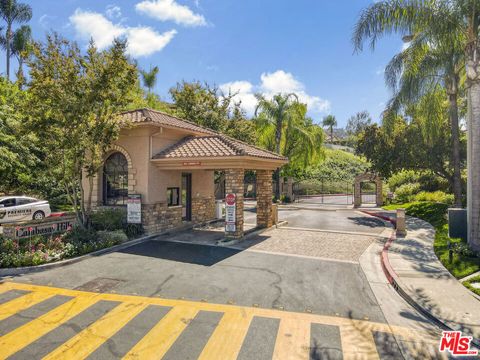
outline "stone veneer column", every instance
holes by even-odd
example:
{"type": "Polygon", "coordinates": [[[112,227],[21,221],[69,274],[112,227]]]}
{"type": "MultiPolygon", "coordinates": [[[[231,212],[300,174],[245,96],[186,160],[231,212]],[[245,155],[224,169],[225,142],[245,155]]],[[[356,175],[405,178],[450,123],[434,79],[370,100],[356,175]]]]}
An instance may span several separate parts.
{"type": "Polygon", "coordinates": [[[355,181],[354,188],[354,207],[356,208],[361,206],[362,205],[361,186],[361,182],[359,181],[355,181]]]}
{"type": "Polygon", "coordinates": [[[244,205],[244,169],[227,169],[225,172],[225,193],[227,194],[232,193],[236,195],[236,232],[226,232],[226,236],[230,238],[239,238],[243,237],[244,231],[244,219],[243,215],[244,205]]]}
{"type": "Polygon", "coordinates": [[[257,209],[257,226],[259,227],[268,228],[273,226],[272,201],[273,191],[272,178],[273,170],[256,170],[256,187],[257,209]]]}

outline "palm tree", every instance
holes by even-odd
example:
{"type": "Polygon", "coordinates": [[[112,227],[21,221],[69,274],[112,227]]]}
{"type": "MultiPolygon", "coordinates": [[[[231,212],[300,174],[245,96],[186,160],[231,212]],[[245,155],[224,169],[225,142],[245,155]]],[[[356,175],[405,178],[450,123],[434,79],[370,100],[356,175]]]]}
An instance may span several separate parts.
{"type": "Polygon", "coordinates": [[[421,32],[426,39],[442,39],[442,43],[453,45],[459,43],[464,50],[464,54],[468,111],[468,185],[467,194],[468,216],[468,242],[473,249],[480,250],[480,29],[479,25],[480,13],[480,0],[402,0],[385,0],[370,5],[363,11],[355,27],[352,40],[357,51],[362,51],[365,40],[370,39],[370,47],[374,49],[379,38],[383,35],[395,32],[403,36],[408,36],[416,32],[421,32]]]}
{"type": "Polygon", "coordinates": [[[307,105],[300,103],[293,103],[292,108],[293,116],[289,116],[285,127],[282,145],[282,155],[288,157],[289,163],[287,166],[287,171],[293,169],[297,166],[303,169],[323,156],[323,150],[322,145],[324,141],[324,130],[318,125],[314,124],[312,119],[307,116],[307,105]]]}
{"type": "Polygon", "coordinates": [[[144,86],[148,89],[149,94],[151,94],[152,90],[154,87],[157,81],[157,77],[159,70],[158,66],[154,66],[156,67],[150,68],[150,71],[140,70],[144,86]]]}
{"type": "Polygon", "coordinates": [[[322,124],[323,126],[329,128],[330,134],[330,142],[333,143],[333,128],[337,126],[337,121],[334,115],[326,115],[328,116],[324,117],[322,124]]]}
{"type": "MultiPolygon", "coordinates": [[[[439,85],[443,86],[447,94],[449,102],[449,115],[452,146],[452,152],[451,156],[453,168],[453,175],[449,177],[449,181],[452,185],[455,206],[462,207],[462,191],[461,168],[458,99],[461,83],[460,79],[464,69],[463,50],[456,44],[443,44],[440,38],[433,43],[432,39],[427,39],[420,33],[413,37],[408,47],[392,59],[385,69],[385,78],[388,86],[394,91],[394,95],[387,107],[386,113],[395,114],[400,106],[406,106],[418,102],[421,98],[429,99],[428,94],[436,91],[439,85]]],[[[427,120],[423,128],[427,138],[436,133],[438,127],[436,122],[427,120]]],[[[384,120],[388,123],[392,116],[385,116],[384,120]]]]}
{"type": "MultiPolygon", "coordinates": [[[[270,100],[259,94],[255,94],[258,102],[255,111],[255,121],[258,128],[263,129],[263,133],[274,131],[274,149],[270,149],[279,154],[281,153],[281,147],[283,130],[290,118],[294,115],[292,108],[294,103],[298,103],[298,98],[296,94],[292,93],[288,94],[277,94],[270,100]]],[[[275,173],[276,185],[276,198],[279,199],[280,195],[280,172],[278,168],[275,173]]]]}
{"type": "Polygon", "coordinates": [[[19,86],[21,88],[25,80],[23,72],[23,64],[28,54],[30,48],[31,42],[31,28],[27,25],[22,25],[14,34],[12,42],[12,54],[17,57],[19,67],[16,75],[19,86]]]}
{"type": "Polygon", "coordinates": [[[6,50],[6,61],[7,79],[11,78],[10,77],[10,59],[12,55],[11,51],[13,35],[12,27],[14,23],[24,23],[30,21],[32,14],[32,10],[29,4],[17,3],[17,0],[0,0],[0,18],[4,20],[6,24],[6,30],[5,35],[2,35],[2,42],[6,50]]]}

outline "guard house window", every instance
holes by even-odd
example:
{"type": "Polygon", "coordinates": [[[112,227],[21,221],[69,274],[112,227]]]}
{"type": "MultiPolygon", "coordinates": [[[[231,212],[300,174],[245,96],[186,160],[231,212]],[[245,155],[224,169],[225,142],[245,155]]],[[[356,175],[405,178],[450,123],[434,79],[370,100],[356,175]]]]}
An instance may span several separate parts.
{"type": "Polygon", "coordinates": [[[168,206],[178,206],[179,204],[179,188],[177,187],[173,187],[171,188],[167,188],[167,198],[168,206]]]}
{"type": "Polygon", "coordinates": [[[122,206],[127,204],[128,192],[128,163],[126,158],[121,152],[115,152],[107,158],[104,165],[103,178],[103,191],[104,205],[111,206],[122,206]]]}

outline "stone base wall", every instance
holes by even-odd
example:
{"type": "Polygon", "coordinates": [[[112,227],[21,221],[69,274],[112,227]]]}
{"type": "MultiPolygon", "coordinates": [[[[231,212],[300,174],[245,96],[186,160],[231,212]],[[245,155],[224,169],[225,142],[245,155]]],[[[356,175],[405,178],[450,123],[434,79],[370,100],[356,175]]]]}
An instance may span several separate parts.
{"type": "Polygon", "coordinates": [[[212,196],[207,196],[205,197],[196,197],[192,198],[192,223],[201,223],[215,219],[215,198],[212,196]]]}
{"type": "Polygon", "coordinates": [[[166,201],[154,204],[142,204],[142,223],[146,234],[153,234],[163,232],[167,230],[178,228],[182,225],[182,206],[167,207],[166,201]]]}

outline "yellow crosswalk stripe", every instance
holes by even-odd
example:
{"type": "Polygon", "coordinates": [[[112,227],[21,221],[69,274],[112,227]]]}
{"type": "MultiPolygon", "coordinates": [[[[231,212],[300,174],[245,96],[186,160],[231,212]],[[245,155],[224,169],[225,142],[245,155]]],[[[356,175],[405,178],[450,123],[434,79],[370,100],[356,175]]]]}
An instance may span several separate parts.
{"type": "Polygon", "coordinates": [[[49,332],[77,315],[98,301],[98,298],[90,297],[77,297],[61,305],[47,313],[1,337],[0,338],[0,358],[3,359],[8,357],[25,347],[49,332]]]}
{"type": "Polygon", "coordinates": [[[12,289],[8,288],[10,287],[5,286],[4,287],[2,283],[0,286],[0,294],[2,294],[12,289]]]}
{"type": "Polygon", "coordinates": [[[198,309],[189,307],[178,306],[171,309],[143,338],[127,353],[123,359],[158,359],[162,358],[178,337],[188,325],[198,312],[198,309]]]}
{"type": "Polygon", "coordinates": [[[273,355],[274,360],[291,360],[310,359],[310,336],[311,322],[292,318],[287,318],[280,321],[276,342],[273,355]]]}
{"type": "Polygon", "coordinates": [[[200,355],[199,360],[212,360],[217,359],[221,360],[236,359],[240,350],[249,327],[253,316],[252,312],[245,309],[239,309],[237,310],[229,311],[225,313],[214,331],[205,347],[200,355]]]}
{"type": "Polygon", "coordinates": [[[54,296],[55,295],[51,294],[40,292],[31,292],[0,305],[0,321],[34,305],[54,296]]]}
{"type": "Polygon", "coordinates": [[[108,339],[111,337],[148,306],[147,304],[141,304],[121,303],[98,320],[43,358],[49,360],[56,359],[60,360],[67,359],[84,359],[94,351],[108,339]]]}
{"type": "Polygon", "coordinates": [[[343,355],[343,360],[364,359],[379,360],[379,356],[376,347],[372,332],[367,327],[367,329],[359,327],[354,324],[349,325],[344,325],[340,326],[340,333],[343,355]]]}

